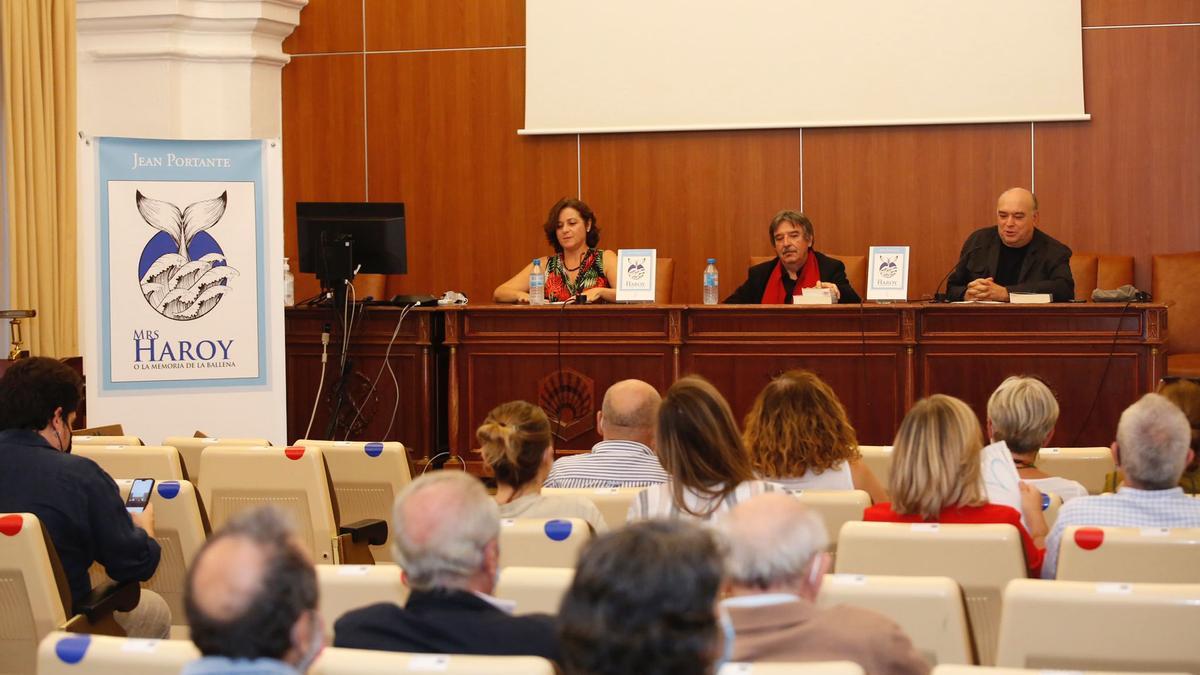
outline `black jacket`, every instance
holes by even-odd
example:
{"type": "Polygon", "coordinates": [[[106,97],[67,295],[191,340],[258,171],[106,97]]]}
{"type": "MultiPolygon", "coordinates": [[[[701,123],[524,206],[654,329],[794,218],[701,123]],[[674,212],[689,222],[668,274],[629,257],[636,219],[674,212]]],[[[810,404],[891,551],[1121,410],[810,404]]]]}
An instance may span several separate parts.
{"type": "MultiPolygon", "coordinates": [[[[727,304],[760,304],[769,278],[778,258],[775,258],[748,268],[748,279],[723,302],[727,304]]],[[[817,258],[820,281],[833,283],[838,287],[840,295],[839,304],[849,304],[862,302],[846,277],[844,263],[811,249],[809,253],[817,258]]]]}
{"type": "Polygon", "coordinates": [[[543,657],[557,662],[561,660],[554,618],[547,615],[510,616],[469,591],[442,589],[430,591],[412,591],[404,607],[391,603],[381,603],[348,612],[335,622],[334,647],[424,653],[492,655],[522,655],[543,657]]]}
{"type": "MultiPolygon", "coordinates": [[[[1069,263],[1072,253],[1070,248],[1035,228],[1033,236],[1021,267],[1017,283],[1007,287],[1008,292],[1051,293],[1055,302],[1068,302],[1074,298],[1074,282],[1069,263]]],[[[1000,248],[1003,244],[996,226],[988,226],[977,230],[968,237],[961,250],[958,265],[948,279],[947,290],[950,300],[963,300],[968,283],[976,279],[995,277],[999,260],[1000,248]]]]}

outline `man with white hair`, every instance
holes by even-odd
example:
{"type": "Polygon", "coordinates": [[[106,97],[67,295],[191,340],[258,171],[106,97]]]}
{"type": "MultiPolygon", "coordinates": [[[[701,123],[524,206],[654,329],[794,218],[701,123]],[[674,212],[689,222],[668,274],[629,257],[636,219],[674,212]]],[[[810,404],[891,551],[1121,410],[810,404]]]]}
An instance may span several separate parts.
{"type": "Polygon", "coordinates": [[[539,656],[556,661],[560,659],[554,619],[546,615],[512,616],[513,604],[492,597],[499,568],[499,509],[478,479],[459,471],[439,471],[421,476],[403,489],[397,497],[393,509],[393,549],[404,579],[411,592],[404,607],[389,601],[348,612],[335,622],[335,647],[424,653],[539,656]]]}
{"type": "Polygon", "coordinates": [[[726,599],[720,605],[728,614],[734,631],[732,660],[740,662],[771,661],[855,661],[869,674],[915,675],[928,673],[930,668],[898,625],[882,615],[863,609],[841,605],[822,610],[814,604],[823,579],[830,566],[828,538],[822,521],[792,496],[782,493],[767,493],[753,498],[735,507],[717,524],[726,546],[726,599]]]}
{"type": "Polygon", "coordinates": [[[992,442],[1003,441],[1011,454],[1020,478],[1040,491],[1057,495],[1065,502],[1088,494],[1087,489],[1076,481],[1048,474],[1037,467],[1038,452],[1052,437],[1059,414],[1059,405],[1053,393],[1045,383],[1034,377],[1012,376],[1005,379],[989,398],[987,409],[987,431],[992,442]]]}
{"type": "Polygon", "coordinates": [[[1078,498],[1063,506],[1046,542],[1046,554],[1041,577],[1055,579],[1058,551],[1064,531],[1070,526],[1154,527],[1163,528],[1200,527],[1200,500],[1189,498],[1178,485],[1181,474],[1192,458],[1190,425],[1182,411],[1167,399],[1157,394],[1147,394],[1122,413],[1117,430],[1117,437],[1111,448],[1117,466],[1125,472],[1124,482],[1115,494],[1078,498]]]}

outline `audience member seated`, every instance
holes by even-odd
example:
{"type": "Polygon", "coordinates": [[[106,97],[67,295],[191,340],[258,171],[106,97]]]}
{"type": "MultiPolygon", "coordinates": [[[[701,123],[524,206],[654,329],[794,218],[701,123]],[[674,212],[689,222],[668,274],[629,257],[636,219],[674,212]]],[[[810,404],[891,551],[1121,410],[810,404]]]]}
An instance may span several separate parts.
{"type": "Polygon", "coordinates": [[[1158,392],[1180,408],[1188,419],[1191,429],[1191,439],[1192,459],[1184,470],[1180,480],[1180,486],[1189,494],[1195,495],[1200,494],[1200,383],[1189,379],[1179,379],[1163,383],[1158,392]]]}
{"type": "Polygon", "coordinates": [[[269,506],[242,513],[206,542],[194,559],[185,588],[185,610],[190,624],[191,639],[204,657],[185,666],[183,675],[226,673],[281,675],[306,672],[324,646],[324,628],[317,610],[318,591],[315,570],[307,549],[287,523],[284,513],[269,506]]]}
{"type": "Polygon", "coordinates": [[[513,401],[499,405],[491,411],[476,432],[483,460],[495,474],[497,485],[495,497],[501,518],[579,518],[587,521],[595,532],[604,532],[608,527],[595,504],[583,497],[572,495],[540,495],[540,489],[552,466],[554,453],[550,423],[543,409],[524,401],[513,401]]]}
{"type": "Polygon", "coordinates": [[[782,494],[766,494],[739,505],[719,520],[719,530],[726,548],[725,608],[734,628],[733,660],[739,662],[772,661],[854,661],[871,674],[923,675],[931,669],[898,625],[878,613],[844,605],[819,610],[815,603],[824,576],[830,567],[829,542],[822,520],[795,499],[782,494]]]}
{"type": "Polygon", "coordinates": [[[1112,450],[1116,464],[1124,472],[1125,478],[1117,493],[1079,498],[1062,507],[1047,541],[1047,554],[1042,576],[1049,579],[1055,578],[1059,545],[1066,528],[1073,526],[1095,526],[1167,528],[1200,527],[1200,500],[1187,496],[1178,484],[1184,468],[1193,458],[1190,426],[1183,412],[1166,398],[1157,394],[1148,394],[1122,412],[1112,450]]]}
{"type": "MultiPolygon", "coordinates": [[[[577,199],[563,197],[552,207],[543,228],[547,240],[556,251],[556,255],[539,258],[541,269],[545,276],[544,297],[545,302],[562,302],[579,295],[585,296],[588,302],[615,301],[615,276],[610,279],[608,272],[616,273],[617,255],[614,251],[597,249],[600,233],[594,213],[587,204],[577,199]]],[[[534,266],[530,263],[514,276],[494,290],[493,300],[498,303],[529,303],[529,279],[534,266]]]]}
{"type": "Polygon", "coordinates": [[[566,675],[654,675],[715,673],[719,668],[718,655],[724,652],[727,661],[729,642],[723,638],[715,607],[722,577],[722,557],[710,530],[685,521],[653,521],[633,524],[590,541],[581,554],[578,568],[561,606],[558,619],[566,675]]]}
{"type": "Polygon", "coordinates": [[[1048,530],[1042,511],[1041,492],[1020,482],[1022,512],[1031,529],[1022,525],[1021,514],[1010,506],[988,503],[981,468],[982,432],[974,412],[962,400],[939,394],[918,401],[901,422],[893,447],[893,462],[889,485],[892,502],[873,506],[864,511],[864,520],[892,522],[988,523],[1011,524],[1021,533],[1029,575],[1037,576],[1041,569],[1044,552],[1041,543],[1048,530]]]}
{"type": "Polygon", "coordinates": [[[987,428],[992,442],[1005,441],[1017,468],[1019,477],[1042,492],[1058,495],[1064,503],[1074,498],[1088,495],[1087,489],[1076,481],[1047,474],[1036,466],[1039,451],[1052,437],[1059,413],[1059,406],[1054,395],[1046,384],[1034,377],[1011,376],[1003,381],[989,398],[987,410],[987,428]]]}
{"type": "Polygon", "coordinates": [[[560,458],[554,464],[543,487],[564,488],[642,487],[666,482],[668,478],[652,448],[654,443],[654,427],[661,399],[657,390],[646,382],[631,379],[618,382],[609,388],[604,397],[601,411],[597,412],[597,430],[604,440],[594,445],[590,453],[560,458]]]}
{"type": "Polygon", "coordinates": [[[629,510],[628,521],[666,517],[682,517],[706,520],[757,494],[779,490],[776,486],[757,479],[728,404],[718,391],[707,381],[696,375],[678,379],[670,388],[659,409],[656,434],[656,446],[660,459],[670,478],[668,483],[652,486],[638,494],[629,510]]]}
{"type": "Polygon", "coordinates": [[[459,471],[439,471],[419,477],[399,492],[394,506],[393,529],[394,556],[411,591],[405,606],[384,602],[348,612],[335,623],[335,647],[426,653],[541,656],[558,662],[559,650],[553,617],[537,614],[512,617],[512,605],[492,596],[499,569],[499,516],[497,506],[478,479],[459,471]]]}
{"type": "Polygon", "coordinates": [[[813,373],[802,370],[792,370],[772,380],[759,394],[745,420],[744,440],[758,475],[788,490],[814,489],[819,490],[865,490],[876,503],[888,501],[886,490],[868,466],[861,460],[855,431],[848,421],[843,405],[829,386],[813,373]]]}
{"type": "MultiPolygon", "coordinates": [[[[153,504],[148,504],[142,513],[128,513],[115,482],[90,459],[71,455],[71,429],[82,394],[82,380],[74,370],[53,358],[36,357],[16,361],[0,379],[0,512],[28,512],[37,516],[47,531],[63,567],[74,606],[86,600],[92,589],[88,569],[97,561],[116,582],[148,581],[159,565],[161,549],[154,537],[153,504]]],[[[113,616],[130,637],[167,638],[172,616],[164,598],[143,588],[138,606],[132,612],[117,612],[113,616]]]]}

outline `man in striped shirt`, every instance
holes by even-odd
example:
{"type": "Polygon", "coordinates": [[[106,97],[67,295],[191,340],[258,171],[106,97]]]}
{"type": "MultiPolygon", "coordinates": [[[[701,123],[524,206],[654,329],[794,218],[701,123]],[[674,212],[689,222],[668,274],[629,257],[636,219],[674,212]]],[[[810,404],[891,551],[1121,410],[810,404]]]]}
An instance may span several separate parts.
{"type": "Polygon", "coordinates": [[[556,488],[643,487],[666,482],[668,477],[653,450],[654,432],[661,396],[652,386],[643,381],[631,379],[615,383],[606,391],[601,410],[597,414],[597,428],[604,440],[595,445],[590,453],[560,458],[554,464],[543,487],[556,488]]]}

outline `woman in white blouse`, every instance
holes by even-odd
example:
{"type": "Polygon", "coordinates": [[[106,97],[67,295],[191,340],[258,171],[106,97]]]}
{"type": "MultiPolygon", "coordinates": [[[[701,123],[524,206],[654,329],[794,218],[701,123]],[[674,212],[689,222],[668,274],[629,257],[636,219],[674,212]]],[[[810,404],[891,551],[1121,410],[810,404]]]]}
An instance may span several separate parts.
{"type": "Polygon", "coordinates": [[[1004,441],[1011,454],[1021,480],[1046,493],[1059,495],[1064,503],[1076,497],[1089,495],[1086,488],[1076,481],[1048,474],[1037,467],[1039,451],[1052,437],[1059,414],[1059,406],[1054,395],[1046,384],[1034,377],[1012,376],[1004,380],[989,398],[987,410],[988,418],[987,429],[991,442],[1004,441]]]}

